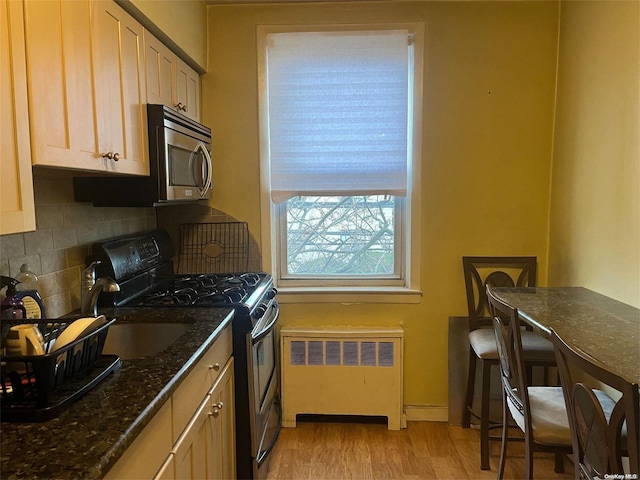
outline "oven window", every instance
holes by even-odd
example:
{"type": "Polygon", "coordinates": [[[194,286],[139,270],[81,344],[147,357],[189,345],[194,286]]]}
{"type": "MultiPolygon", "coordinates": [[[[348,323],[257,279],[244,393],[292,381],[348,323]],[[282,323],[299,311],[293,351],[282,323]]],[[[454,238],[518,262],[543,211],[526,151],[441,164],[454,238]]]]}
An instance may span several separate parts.
{"type": "Polygon", "coordinates": [[[191,164],[194,153],[193,151],[172,145],[168,145],[170,168],[170,177],[169,181],[171,186],[194,186],[194,180],[192,174],[192,169],[191,164]]]}
{"type": "Polygon", "coordinates": [[[258,408],[261,409],[265,399],[265,395],[269,386],[275,366],[275,333],[273,330],[254,346],[254,364],[256,375],[254,380],[255,384],[255,392],[258,408]]]}

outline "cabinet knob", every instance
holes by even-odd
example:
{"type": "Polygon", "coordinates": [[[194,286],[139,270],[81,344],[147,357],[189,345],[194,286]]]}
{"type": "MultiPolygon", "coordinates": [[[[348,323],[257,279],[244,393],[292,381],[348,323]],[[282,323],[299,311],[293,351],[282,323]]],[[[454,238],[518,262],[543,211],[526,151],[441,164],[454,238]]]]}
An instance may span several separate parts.
{"type": "Polygon", "coordinates": [[[187,109],[186,105],[185,105],[180,102],[174,107],[179,111],[187,111],[187,109]]]}
{"type": "Polygon", "coordinates": [[[207,415],[215,417],[213,418],[217,418],[219,416],[220,412],[220,410],[224,407],[224,403],[222,402],[217,402],[219,403],[215,404],[213,410],[207,415]]]}
{"type": "Polygon", "coordinates": [[[104,158],[108,159],[112,159],[117,162],[119,160],[120,156],[118,152],[115,153],[109,152],[105,153],[103,153],[100,155],[104,158]]]}
{"type": "Polygon", "coordinates": [[[220,369],[220,364],[218,363],[216,363],[212,365],[209,365],[209,369],[211,369],[215,371],[219,371],[220,369]]]}

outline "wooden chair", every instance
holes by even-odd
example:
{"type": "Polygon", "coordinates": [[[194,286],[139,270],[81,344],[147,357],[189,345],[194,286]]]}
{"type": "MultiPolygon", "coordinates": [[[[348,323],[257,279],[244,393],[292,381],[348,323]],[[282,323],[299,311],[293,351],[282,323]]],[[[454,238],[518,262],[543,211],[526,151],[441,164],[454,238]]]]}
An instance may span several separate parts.
{"type": "Polygon", "coordinates": [[[494,296],[489,285],[487,288],[488,303],[493,325],[499,356],[503,395],[503,423],[502,444],[498,476],[498,480],[503,478],[509,438],[508,429],[512,419],[524,435],[525,457],[525,479],[533,479],[533,451],[553,452],[555,456],[555,471],[559,473],[563,472],[564,455],[572,453],[572,441],[562,387],[528,386],[526,367],[522,343],[522,331],[517,309],[506,304],[494,296]]]}
{"type": "Polygon", "coordinates": [[[569,417],[573,445],[576,480],[599,478],[626,478],[639,478],[639,445],[640,415],[639,384],[624,378],[582,351],[569,345],[552,330],[552,340],[556,348],[557,362],[569,417]],[[583,382],[589,379],[609,387],[609,393],[615,397],[619,397],[617,401],[603,391],[592,387],[583,382]],[[623,457],[628,457],[628,471],[623,470],[623,457]]]}
{"type": "MultiPolygon", "coordinates": [[[[469,317],[469,365],[464,409],[461,426],[468,428],[472,416],[480,420],[481,469],[486,470],[490,469],[489,454],[489,441],[502,438],[490,435],[490,430],[503,427],[501,423],[490,421],[491,368],[499,364],[498,353],[491,321],[487,309],[486,285],[497,287],[534,287],[536,283],[536,270],[537,260],[535,256],[517,257],[477,257],[463,256],[463,266],[469,317]],[[479,361],[481,372],[480,412],[473,411],[477,365],[479,361]]],[[[522,332],[523,349],[530,372],[532,366],[540,366],[544,367],[555,366],[555,355],[552,343],[531,331],[522,332]]]]}

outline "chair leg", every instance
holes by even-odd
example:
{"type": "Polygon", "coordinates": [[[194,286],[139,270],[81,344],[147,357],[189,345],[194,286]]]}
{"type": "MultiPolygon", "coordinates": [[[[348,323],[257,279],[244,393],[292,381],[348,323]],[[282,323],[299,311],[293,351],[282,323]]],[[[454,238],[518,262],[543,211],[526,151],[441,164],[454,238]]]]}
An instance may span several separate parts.
{"type": "Polygon", "coordinates": [[[555,455],[555,459],[554,472],[557,473],[564,473],[564,454],[562,453],[557,452],[553,455],[555,455]]]}
{"type": "Polygon", "coordinates": [[[525,441],[524,445],[525,451],[525,467],[524,476],[525,480],[533,480],[533,440],[531,434],[525,432],[525,441]]]}
{"type": "Polygon", "coordinates": [[[491,390],[490,386],[491,374],[491,364],[481,360],[482,372],[481,412],[480,422],[481,452],[481,470],[489,470],[490,468],[489,453],[490,455],[489,436],[490,414],[490,406],[491,390]]]}
{"type": "Polygon", "coordinates": [[[476,364],[476,360],[477,358],[473,349],[469,346],[470,350],[468,366],[467,384],[464,410],[462,417],[462,428],[469,428],[470,426],[471,410],[473,406],[473,401],[475,384],[476,364]]]}
{"type": "Polygon", "coordinates": [[[499,463],[497,479],[502,480],[503,479],[506,460],[508,442],[509,438],[509,433],[510,415],[506,401],[506,396],[503,394],[502,436],[502,440],[500,458],[500,463],[499,463]]]}

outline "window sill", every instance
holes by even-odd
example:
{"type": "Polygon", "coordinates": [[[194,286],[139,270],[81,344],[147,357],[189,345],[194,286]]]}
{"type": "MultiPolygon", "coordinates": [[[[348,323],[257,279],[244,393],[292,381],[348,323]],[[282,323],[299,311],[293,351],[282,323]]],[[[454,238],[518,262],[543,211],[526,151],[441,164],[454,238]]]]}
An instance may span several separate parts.
{"type": "Polygon", "coordinates": [[[341,303],[343,304],[364,303],[418,304],[421,300],[422,294],[421,290],[410,289],[402,287],[278,287],[278,302],[282,304],[293,303],[341,303]]]}

